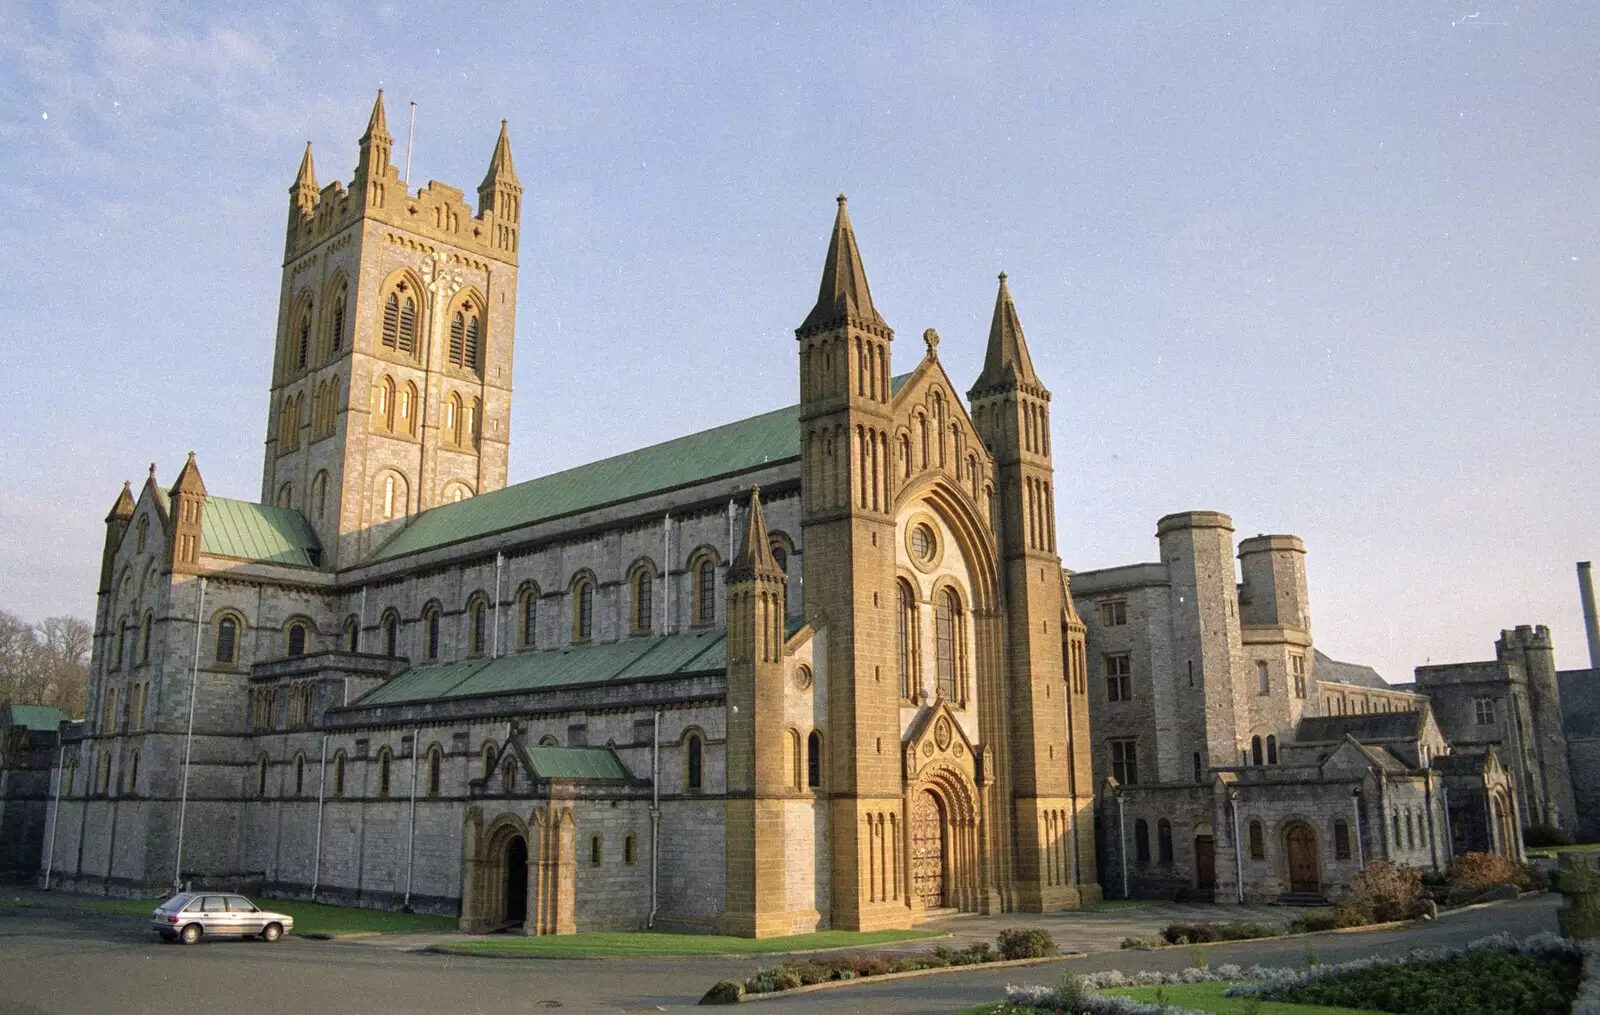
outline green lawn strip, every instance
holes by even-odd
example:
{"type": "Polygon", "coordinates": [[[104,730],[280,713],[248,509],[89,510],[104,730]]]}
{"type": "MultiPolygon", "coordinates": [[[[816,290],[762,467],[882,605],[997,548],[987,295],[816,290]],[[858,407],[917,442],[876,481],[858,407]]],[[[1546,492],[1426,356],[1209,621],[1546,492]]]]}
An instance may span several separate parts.
{"type": "Polygon", "coordinates": [[[36,906],[36,902],[15,897],[8,898],[0,898],[0,908],[28,908],[36,906]]]}
{"type": "MultiPolygon", "coordinates": [[[[454,931],[458,925],[455,917],[426,915],[257,898],[252,900],[260,907],[290,916],[295,920],[294,933],[298,935],[336,935],[387,933],[433,933],[454,931]]],[[[85,909],[134,916],[148,917],[159,904],[161,900],[109,900],[83,903],[85,909]]]]}
{"type": "Polygon", "coordinates": [[[1589,853],[1600,852],[1600,844],[1591,843],[1562,846],[1528,848],[1526,852],[1529,857],[1541,857],[1550,858],[1562,853],[1589,853]]]}
{"type": "MultiPolygon", "coordinates": [[[[1108,989],[1104,993],[1156,1004],[1156,992],[1161,989],[1166,1005],[1210,1012],[1216,1015],[1242,1015],[1246,1010],[1243,998],[1225,998],[1222,993],[1230,985],[1221,982],[1187,985],[1108,989]]],[[[1379,1011],[1264,1001],[1259,1008],[1259,1015],[1385,1015],[1379,1011]]],[[[1045,1015],[1042,1009],[1015,1006],[1005,1002],[988,1002],[960,1010],[953,1015],[1045,1015]]]]}
{"type": "Polygon", "coordinates": [[[755,939],[718,935],[657,932],[597,932],[555,936],[472,938],[441,943],[434,950],[454,954],[501,957],[577,958],[776,954],[839,948],[864,948],[883,944],[946,936],[938,931],[888,930],[872,932],[827,931],[781,938],[755,939]]]}

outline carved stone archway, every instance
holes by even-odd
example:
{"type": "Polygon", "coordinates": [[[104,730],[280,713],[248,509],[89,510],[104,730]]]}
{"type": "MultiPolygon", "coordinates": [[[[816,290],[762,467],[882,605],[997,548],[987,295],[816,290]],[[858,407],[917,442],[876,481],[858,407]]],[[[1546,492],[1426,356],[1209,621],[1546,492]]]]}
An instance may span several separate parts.
{"type": "Polygon", "coordinates": [[[478,807],[469,809],[463,836],[464,867],[461,930],[471,933],[486,933],[507,928],[530,935],[575,933],[575,824],[570,806],[553,805],[536,808],[527,823],[515,814],[503,814],[486,824],[478,807]],[[520,905],[506,894],[519,889],[524,893],[520,905]],[[507,868],[509,863],[519,863],[524,869],[520,876],[507,868]]]}

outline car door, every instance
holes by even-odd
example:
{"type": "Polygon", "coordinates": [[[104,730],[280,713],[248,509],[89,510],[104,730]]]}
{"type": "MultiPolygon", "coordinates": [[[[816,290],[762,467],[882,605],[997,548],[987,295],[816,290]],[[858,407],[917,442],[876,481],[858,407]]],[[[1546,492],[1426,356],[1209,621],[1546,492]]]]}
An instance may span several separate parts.
{"type": "Polygon", "coordinates": [[[241,935],[248,936],[259,934],[263,927],[261,912],[248,900],[241,896],[227,896],[230,920],[235,921],[235,932],[241,935]]]}
{"type": "Polygon", "coordinates": [[[220,937],[237,935],[236,925],[227,910],[226,897],[219,895],[205,895],[200,901],[201,921],[205,935],[220,937]]]}

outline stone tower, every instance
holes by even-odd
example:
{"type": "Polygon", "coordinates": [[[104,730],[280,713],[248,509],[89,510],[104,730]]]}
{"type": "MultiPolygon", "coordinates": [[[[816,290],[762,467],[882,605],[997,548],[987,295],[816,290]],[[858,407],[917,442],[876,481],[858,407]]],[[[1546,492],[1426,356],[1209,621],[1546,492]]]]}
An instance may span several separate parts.
{"type": "MultiPolygon", "coordinates": [[[[727,574],[728,699],[726,775],[727,779],[724,922],[727,933],[760,938],[795,933],[796,915],[789,913],[785,809],[796,788],[785,778],[790,746],[784,742],[784,664],[786,576],[773,557],[757,488],[751,493],[744,535],[727,574]]],[[[814,926],[817,914],[812,910],[799,915],[803,926],[814,926]]]]}
{"type": "MultiPolygon", "coordinates": [[[[983,732],[984,741],[1004,743],[1007,756],[1000,793],[1012,805],[1013,908],[1029,912],[1057,909],[1080,902],[1075,884],[1052,874],[1047,858],[1062,832],[1051,828],[1053,818],[1071,809],[1072,738],[1068,736],[1062,629],[1063,622],[1061,564],[1056,548],[1053,468],[1050,444],[1049,393],[1035,373],[1006,278],[1001,274],[983,370],[968,394],[979,435],[994,458],[1000,509],[996,523],[1005,619],[1004,729],[983,732]]],[[[995,856],[1007,855],[1007,843],[994,842],[995,856]]]]}
{"type": "Polygon", "coordinates": [[[804,611],[807,619],[828,633],[817,680],[825,681],[827,708],[825,779],[833,829],[831,926],[837,929],[872,930],[910,925],[911,911],[900,901],[873,898],[862,838],[847,831],[865,827],[871,814],[898,813],[903,807],[898,689],[894,675],[894,522],[889,501],[890,349],[893,333],[873,305],[844,196],[840,196],[817,302],[796,332],[800,358],[804,561],[804,611]]]}
{"type": "Polygon", "coordinates": [[[1200,769],[1238,764],[1249,737],[1239,731],[1250,715],[1249,687],[1234,678],[1242,666],[1240,621],[1237,609],[1232,518],[1219,512],[1197,511],[1167,515],[1157,522],[1161,557],[1169,572],[1174,610],[1172,622],[1172,681],[1153,680],[1157,712],[1170,717],[1171,728],[1158,731],[1157,773],[1160,781],[1190,780],[1193,754],[1200,754],[1200,769]],[[1193,608],[1177,609],[1179,603],[1191,603],[1193,608]]]}
{"type": "Polygon", "coordinates": [[[417,511],[506,485],[521,189],[515,174],[504,121],[473,213],[459,189],[434,181],[413,194],[391,163],[391,146],[381,90],[359,147],[358,164],[349,190],[336,181],[319,190],[309,143],[291,189],[261,496],[264,503],[300,510],[322,539],[324,566],[349,566],[417,511]]]}
{"type": "Polygon", "coordinates": [[[1543,824],[1571,830],[1576,828],[1576,809],[1569,764],[1567,739],[1563,728],[1552,637],[1547,626],[1522,625],[1512,630],[1503,630],[1495,648],[1498,661],[1518,664],[1526,679],[1528,716],[1522,716],[1515,696],[1510,697],[1513,713],[1508,718],[1522,734],[1524,751],[1528,756],[1524,769],[1527,779],[1521,803],[1523,819],[1529,825],[1543,824]]]}

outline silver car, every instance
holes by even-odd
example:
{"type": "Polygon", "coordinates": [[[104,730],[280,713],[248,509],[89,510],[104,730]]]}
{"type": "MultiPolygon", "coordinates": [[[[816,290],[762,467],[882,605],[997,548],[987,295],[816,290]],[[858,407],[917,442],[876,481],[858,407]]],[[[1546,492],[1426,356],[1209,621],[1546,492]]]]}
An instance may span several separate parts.
{"type": "Polygon", "coordinates": [[[236,894],[184,892],[170,898],[154,911],[152,918],[153,928],[165,940],[180,940],[187,945],[197,943],[204,937],[260,937],[268,942],[276,941],[293,929],[293,917],[260,909],[244,897],[236,894]]]}

